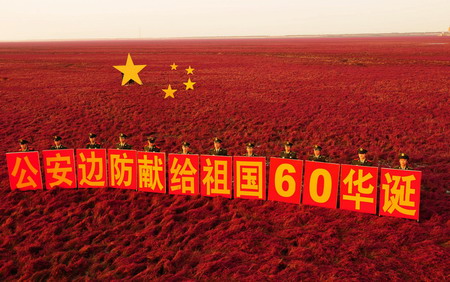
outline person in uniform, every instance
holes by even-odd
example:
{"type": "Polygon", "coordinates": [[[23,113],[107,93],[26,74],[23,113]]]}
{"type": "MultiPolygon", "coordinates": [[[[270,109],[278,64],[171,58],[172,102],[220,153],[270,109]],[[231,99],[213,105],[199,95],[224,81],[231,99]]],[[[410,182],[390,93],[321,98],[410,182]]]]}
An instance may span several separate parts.
{"type": "Polygon", "coordinates": [[[100,149],[101,147],[101,145],[100,144],[96,142],[96,139],[97,135],[93,133],[89,133],[89,140],[90,142],[85,145],[86,149],[100,149]]]}
{"type": "Polygon", "coordinates": [[[61,140],[62,142],[62,137],[58,136],[55,136],[53,137],[54,145],[50,147],[51,150],[66,149],[68,148],[64,146],[63,147],[61,140]]]}
{"type": "Polygon", "coordinates": [[[21,152],[25,152],[32,151],[34,150],[32,149],[28,146],[29,142],[27,140],[23,139],[19,139],[19,141],[20,149],[17,151],[21,152]]]}
{"type": "Polygon", "coordinates": [[[118,149],[132,149],[132,146],[130,144],[126,143],[126,139],[129,137],[126,134],[122,133],[119,136],[119,143],[116,144],[115,148],[118,149]]]}
{"type": "Polygon", "coordinates": [[[399,166],[393,168],[398,169],[407,170],[411,170],[411,169],[408,165],[409,160],[409,156],[404,153],[401,153],[399,156],[399,166]]]}
{"type": "Polygon", "coordinates": [[[181,150],[180,154],[193,154],[190,151],[190,143],[188,142],[183,142],[182,145],[182,152],[181,150]]]}
{"type": "Polygon", "coordinates": [[[216,138],[213,139],[214,144],[214,148],[210,149],[209,154],[212,155],[227,156],[227,150],[221,147],[222,140],[216,137],[216,138]]]}
{"type": "Polygon", "coordinates": [[[313,148],[313,155],[310,155],[308,158],[309,161],[325,162],[329,162],[328,161],[327,157],[326,157],[321,154],[322,148],[321,146],[317,145],[316,144],[313,148]]]}
{"type": "Polygon", "coordinates": [[[255,145],[254,143],[247,143],[246,146],[246,153],[242,155],[248,157],[253,157],[258,156],[254,153],[254,149],[255,145]]]}
{"type": "Polygon", "coordinates": [[[351,164],[353,165],[366,166],[373,166],[373,162],[370,161],[366,159],[367,150],[363,148],[359,148],[361,149],[358,149],[358,158],[353,160],[352,160],[351,164]]]}
{"type": "Polygon", "coordinates": [[[289,141],[286,141],[284,144],[284,146],[285,150],[281,152],[280,156],[281,158],[290,159],[297,159],[297,154],[295,152],[291,151],[293,145],[294,144],[289,141]]]}
{"type": "Polygon", "coordinates": [[[147,138],[148,144],[144,146],[144,151],[147,152],[160,152],[161,150],[161,148],[160,147],[155,145],[156,137],[153,137],[151,136],[147,138]]]}

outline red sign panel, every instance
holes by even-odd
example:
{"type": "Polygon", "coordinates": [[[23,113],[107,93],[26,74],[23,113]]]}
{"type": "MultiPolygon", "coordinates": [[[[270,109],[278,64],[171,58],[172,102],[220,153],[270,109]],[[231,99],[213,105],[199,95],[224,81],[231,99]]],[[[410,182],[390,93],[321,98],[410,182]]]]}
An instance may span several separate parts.
{"type": "Polygon", "coordinates": [[[379,214],[383,215],[419,220],[420,193],[422,172],[420,171],[402,170],[381,168],[381,176],[379,210],[379,214]]]}
{"type": "Polygon", "coordinates": [[[201,171],[201,178],[200,185],[201,195],[206,196],[212,197],[221,196],[227,198],[232,198],[232,157],[228,156],[224,156],[200,155],[201,171]]]}
{"type": "Polygon", "coordinates": [[[77,149],[76,152],[77,170],[78,188],[103,188],[107,186],[106,151],[105,149],[77,149]]]}
{"type": "Polygon", "coordinates": [[[303,204],[332,208],[337,208],[337,199],[339,179],[339,170],[340,166],[339,164],[325,163],[321,162],[305,161],[304,189],[303,190],[303,204]]]}
{"type": "Polygon", "coordinates": [[[137,168],[136,151],[132,150],[126,150],[108,149],[109,169],[109,186],[113,188],[128,189],[136,189],[137,186],[136,175],[137,168]]]}
{"type": "Polygon", "coordinates": [[[359,166],[347,165],[341,165],[340,199],[340,208],[346,210],[356,211],[365,213],[376,214],[377,200],[378,167],[359,166]]]}
{"type": "Polygon", "coordinates": [[[165,153],[157,152],[138,152],[138,190],[141,191],[159,193],[166,193],[166,164],[165,153]]]}
{"type": "Polygon", "coordinates": [[[303,162],[304,161],[291,159],[274,158],[270,158],[270,174],[268,192],[268,196],[269,200],[291,203],[298,204],[300,203],[300,194],[302,182],[303,162]]]}
{"type": "Polygon", "coordinates": [[[234,194],[235,198],[251,199],[255,199],[266,200],[266,161],[265,157],[250,157],[238,156],[233,158],[234,170],[234,194]]]}
{"type": "Polygon", "coordinates": [[[53,189],[54,187],[67,188],[76,188],[77,186],[75,171],[75,164],[74,149],[63,149],[61,150],[48,150],[42,151],[43,155],[44,167],[46,183],[46,189],[53,189]]]}
{"type": "Polygon", "coordinates": [[[6,154],[9,177],[11,190],[19,190],[23,191],[28,190],[42,190],[43,188],[41,172],[39,157],[39,153],[35,151],[30,152],[26,152],[8,153],[6,154]]]}
{"type": "Polygon", "coordinates": [[[196,195],[200,194],[199,187],[199,155],[179,154],[169,154],[169,194],[192,195],[196,195]]]}

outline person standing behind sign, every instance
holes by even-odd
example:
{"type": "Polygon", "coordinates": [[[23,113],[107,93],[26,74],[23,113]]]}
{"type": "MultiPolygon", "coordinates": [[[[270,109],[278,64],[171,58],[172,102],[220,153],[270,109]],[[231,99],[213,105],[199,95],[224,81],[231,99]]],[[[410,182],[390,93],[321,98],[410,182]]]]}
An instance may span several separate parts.
{"type": "Polygon", "coordinates": [[[160,147],[155,145],[156,137],[153,137],[151,136],[147,138],[148,144],[144,146],[144,151],[147,152],[160,152],[161,150],[161,148],[160,147]]]}
{"type": "Polygon", "coordinates": [[[362,148],[361,147],[358,151],[358,158],[353,160],[352,160],[351,164],[353,165],[366,166],[373,166],[373,162],[366,159],[366,155],[368,151],[366,149],[362,148]]]}
{"type": "Polygon", "coordinates": [[[293,145],[294,144],[289,141],[286,141],[284,144],[284,151],[281,152],[280,156],[281,158],[290,159],[297,159],[297,155],[296,152],[291,151],[293,145]]]}
{"type": "Polygon", "coordinates": [[[246,153],[242,155],[248,157],[254,157],[258,156],[254,153],[254,150],[255,144],[250,142],[246,144],[246,153]]]}
{"type": "Polygon", "coordinates": [[[210,149],[209,153],[210,155],[227,156],[227,150],[221,147],[222,140],[216,137],[216,138],[213,139],[214,144],[214,148],[210,149]]]}
{"type": "Polygon", "coordinates": [[[59,136],[55,136],[53,137],[54,145],[50,147],[51,150],[66,149],[68,148],[62,145],[62,137],[59,136]]]}
{"type": "Polygon", "coordinates": [[[88,149],[100,149],[101,147],[101,145],[100,144],[96,142],[96,139],[97,135],[93,133],[89,133],[89,140],[90,142],[86,144],[85,148],[88,149]]]}
{"type": "Polygon", "coordinates": [[[28,146],[29,143],[30,142],[24,139],[19,139],[19,141],[20,149],[17,151],[21,152],[25,152],[32,151],[34,150],[32,149],[28,146]]]}
{"type": "Polygon", "coordinates": [[[409,160],[409,156],[404,153],[401,153],[399,156],[399,166],[396,166],[395,169],[407,170],[411,170],[411,169],[408,165],[409,160]]]}
{"type": "Polygon", "coordinates": [[[132,149],[132,146],[130,144],[126,143],[126,139],[129,137],[126,134],[122,133],[119,136],[119,143],[116,144],[115,148],[118,149],[123,149],[127,150],[132,149]]]}
{"type": "Polygon", "coordinates": [[[328,162],[327,157],[326,157],[321,154],[322,148],[321,146],[317,145],[316,144],[313,148],[313,155],[310,155],[308,158],[309,161],[326,162],[328,162]]]}

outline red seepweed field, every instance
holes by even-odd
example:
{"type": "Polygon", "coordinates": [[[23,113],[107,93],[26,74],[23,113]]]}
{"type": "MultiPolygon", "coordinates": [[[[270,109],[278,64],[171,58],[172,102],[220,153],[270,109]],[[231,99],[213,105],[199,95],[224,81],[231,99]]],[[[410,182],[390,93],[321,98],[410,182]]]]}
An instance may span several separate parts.
{"type": "Polygon", "coordinates": [[[450,251],[450,187],[450,130],[450,37],[371,37],[362,38],[216,39],[192,40],[0,43],[1,154],[17,150],[19,137],[30,140],[34,149],[41,151],[52,145],[52,135],[62,135],[64,144],[71,148],[81,148],[88,140],[88,132],[96,132],[105,148],[113,148],[121,131],[130,135],[129,143],[141,150],[147,135],[156,135],[158,144],[167,153],[178,153],[182,141],[189,141],[195,153],[206,154],[215,136],[221,137],[230,155],[240,155],[245,152],[245,142],[255,142],[257,155],[279,156],[284,141],[291,140],[300,158],[306,159],[315,144],[320,144],[333,162],[345,164],[355,158],[358,147],[368,148],[368,157],[380,167],[394,167],[399,152],[409,153],[411,165],[423,173],[419,223],[411,220],[371,215],[347,211],[267,201],[165,195],[114,189],[57,189],[49,191],[10,192],[5,156],[0,159],[0,276],[1,280],[212,280],[449,280],[450,251]],[[121,86],[121,74],[112,66],[125,64],[129,52],[135,64],[148,65],[139,74],[144,85],[121,86]],[[163,99],[168,83],[177,90],[172,98],[163,99]],[[183,90],[188,77],[196,82],[194,90],[183,90]],[[196,70],[189,77],[184,70],[190,66],[196,70]],[[177,72],[169,70],[172,63],[179,65],[177,72]]]}

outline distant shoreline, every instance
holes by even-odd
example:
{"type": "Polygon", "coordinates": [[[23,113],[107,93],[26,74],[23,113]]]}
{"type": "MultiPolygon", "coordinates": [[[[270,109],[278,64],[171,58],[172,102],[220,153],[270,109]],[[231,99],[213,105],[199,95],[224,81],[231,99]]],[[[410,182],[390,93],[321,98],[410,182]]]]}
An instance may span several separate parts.
{"type": "Polygon", "coordinates": [[[450,32],[409,32],[407,33],[393,32],[391,33],[368,33],[346,34],[328,34],[306,35],[289,35],[275,36],[265,35],[243,36],[216,36],[182,37],[158,37],[136,38],[92,38],[54,39],[18,40],[8,41],[0,41],[0,43],[27,42],[59,42],[82,41],[124,41],[147,40],[185,40],[208,39],[263,39],[304,38],[347,38],[370,37],[411,37],[418,36],[422,37],[427,36],[433,37],[450,36],[450,32]]]}

